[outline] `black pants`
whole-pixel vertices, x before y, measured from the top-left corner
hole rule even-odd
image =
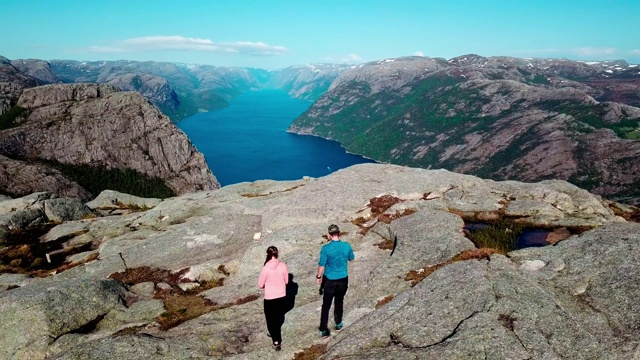
[[[343,303],[344,297],[348,289],[348,277],[341,279],[333,280],[327,279],[327,280],[324,286],[323,302],[322,306],[319,331],[324,331],[329,329],[327,327],[329,312],[333,301],[334,303],[334,320],[336,324],[342,323],[343,309]]]
[[[287,303],[286,297],[276,298],[277,299],[264,300],[264,311],[268,330],[273,342],[282,343],[281,332],[281,327],[284,322]]]

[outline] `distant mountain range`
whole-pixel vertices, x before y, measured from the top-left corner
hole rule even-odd
[[[466,55],[448,60],[438,58],[412,57],[376,61],[342,72],[327,92],[290,126],[289,131],[301,134],[310,134],[339,141],[347,150],[384,162],[426,168],[443,168],[497,180],[512,179],[524,181],[538,181],[546,179],[564,179],[598,194],[637,204],[640,200],[640,68],[622,61],[598,62],[581,62],[558,59],[523,59],[504,57],[487,58],[475,55]]]
[[[22,89],[49,83],[67,83],[88,82],[110,84],[122,90],[138,91],[175,121],[200,111],[210,111],[226,106],[231,99],[253,89],[280,88],[294,97],[315,101],[307,112],[294,121],[288,131],[300,134],[310,134],[338,141],[349,151],[383,162],[426,168],[442,168],[498,180],[538,181],[548,179],[564,179],[598,194],[632,204],[640,204],[640,66],[620,61],[584,62],[561,59],[529,59],[465,55],[450,59],[422,57],[408,57],[381,60],[356,66],[336,65],[305,65],[272,71],[250,68],[236,68],[154,62],[115,61],[99,62],[24,60],[10,60],[0,57],[0,115],[15,108],[16,100]]]
[[[247,91],[262,88],[279,88],[285,90],[293,97],[314,101],[324,93],[339,74],[348,67],[344,65],[319,65],[297,66],[271,71],[261,69],[226,67],[158,62],[114,61],[98,61],[86,62],[67,60],[53,60],[49,61],[29,59],[10,60],[3,58],[5,66],[9,64],[23,74],[33,79],[31,86],[54,83],[89,83],[110,84],[121,90],[139,92],[149,100],[174,121],[190,116],[199,111],[209,111],[219,109],[228,105],[228,101]]]

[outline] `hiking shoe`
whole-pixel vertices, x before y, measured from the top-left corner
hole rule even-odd
[[[320,334],[323,339],[329,338],[330,334],[329,330],[324,330],[322,331],[321,329]]]
[[[281,349],[281,344],[278,342],[274,342],[273,345],[274,350],[276,351],[280,351]]]
[[[344,325],[343,322],[339,322],[341,323],[335,325],[335,331],[337,332],[341,331]]]

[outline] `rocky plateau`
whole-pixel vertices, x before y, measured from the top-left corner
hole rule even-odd
[[[89,203],[71,202],[46,192],[0,201],[0,224],[10,243],[0,250],[4,273],[0,277],[0,358],[8,359],[452,359],[635,359],[640,358],[639,279],[640,231],[638,209],[608,201],[564,181],[550,180],[534,183],[486,180],[443,170],[431,170],[379,164],[361,164],[322,177],[280,182],[262,181],[232,185],[215,190],[195,192],[166,199],[143,199],[107,190]],[[314,276],[320,247],[326,242],[325,232],[330,223],[339,224],[343,239],[353,245],[356,258],[349,268],[349,288],[345,301],[345,329],[322,341],[317,331],[321,301]],[[524,248],[503,254],[478,248],[464,233],[465,222],[506,218],[532,227],[569,230],[569,237],[552,245]],[[277,246],[292,275],[287,294],[293,303],[283,327],[283,351],[273,352],[267,335],[257,279],[269,245]],[[18,219],[38,217],[47,226],[32,238],[33,246],[47,249],[30,255],[27,242],[17,243]],[[44,251],[53,261],[52,265],[41,259]],[[10,264],[4,262],[12,253],[14,258]]]

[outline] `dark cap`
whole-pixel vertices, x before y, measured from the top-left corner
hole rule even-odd
[[[328,227],[328,233],[332,235],[339,234],[340,232],[340,230],[338,226],[334,224],[333,224]]]

